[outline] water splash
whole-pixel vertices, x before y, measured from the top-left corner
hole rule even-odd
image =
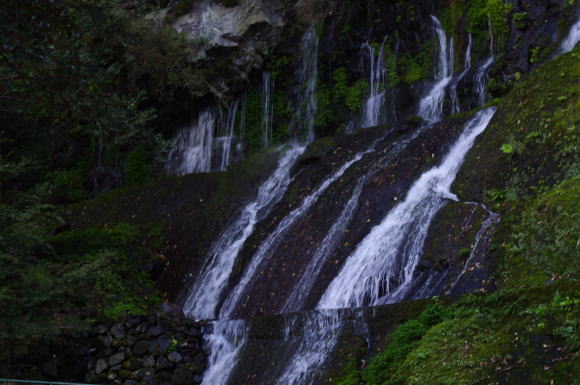
[[[445,157],[441,164],[425,173],[413,184],[404,201],[392,209],[378,226],[373,228],[347,259],[339,273],[331,283],[319,302],[318,309],[325,309],[353,307],[391,303],[393,298],[399,298],[412,283],[414,271],[420,257],[428,228],[434,216],[443,205],[445,200],[455,198],[450,189],[464,158],[478,136],[487,126],[495,112],[495,108],[488,108],[477,113],[466,125],[464,131]]]
[[[369,81],[370,87],[370,93],[364,106],[361,127],[372,127],[384,123],[385,95],[385,86],[387,74],[384,55],[384,46],[387,40],[386,36],[378,51],[368,43],[363,44],[363,48],[368,50],[370,62],[370,77]]]
[[[559,54],[563,54],[572,51],[576,45],[580,40],[580,18],[571,28],[566,38],[562,42],[559,50]]]
[[[212,329],[212,333],[204,333],[204,342],[211,352],[208,361],[208,367],[204,373],[201,385],[209,385],[226,384],[234,368],[238,361],[238,357],[247,340],[248,328],[247,324],[241,320],[233,321],[216,321],[211,324]]]
[[[433,123],[441,120],[443,112],[443,103],[445,94],[445,90],[452,78],[453,67],[454,57],[453,59],[454,50],[447,47],[453,47],[453,39],[448,40],[444,30],[440,22],[435,16],[431,16],[435,26],[435,30],[438,38],[439,46],[439,56],[436,68],[435,77],[436,82],[427,95],[422,98],[419,105],[418,115],[428,122]]]
[[[274,205],[279,202],[291,181],[290,172],[292,166],[296,160],[304,151],[304,147],[294,146],[286,150],[278,162],[277,168],[273,173],[260,187],[255,199],[244,208],[238,218],[225,230],[211,247],[202,270],[191,288],[183,309],[186,314],[196,319],[210,319],[215,317],[216,309],[222,297],[235,262],[245,242],[252,233],[257,222],[266,216]]]
[[[214,140],[214,133],[216,122],[215,113],[208,108],[200,113],[196,120],[189,125],[180,130],[174,140],[172,148],[169,153],[166,168],[167,173],[171,175],[181,175],[211,171]]]
[[[273,86],[273,81],[271,77],[270,73],[266,72],[263,74],[262,95],[262,106],[263,110],[262,123],[261,125],[262,129],[262,148],[269,148],[272,144],[272,134],[273,112],[272,98],[271,98]]]
[[[298,74],[298,105],[290,123],[290,133],[296,140],[305,135],[308,143],[314,141],[314,129],[317,106],[316,94],[318,71],[318,50],[319,40],[314,27],[310,27],[303,36],[301,44],[302,60]]]

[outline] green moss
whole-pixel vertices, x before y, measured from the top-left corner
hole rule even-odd
[[[398,77],[402,82],[410,84],[418,81],[422,79],[429,78],[431,73],[433,52],[434,46],[433,47],[434,40],[430,40],[421,47],[420,52],[414,55],[407,53],[400,56],[397,68],[399,72]]]
[[[580,251],[577,242],[580,232],[580,213],[577,208],[577,203],[580,199],[580,177],[575,177],[565,182],[561,185],[524,204],[525,209],[517,213],[513,224],[509,224],[509,239],[501,245],[502,250],[500,262],[501,285],[506,286],[517,286],[533,284],[541,284],[550,279],[576,279],[579,273],[577,257]]]
[[[485,199],[485,190],[512,190],[520,197],[533,196],[540,186],[551,186],[567,178],[574,176],[578,169],[578,129],[580,118],[576,112],[580,107],[578,81],[580,74],[580,49],[575,51],[545,64],[533,71],[517,83],[511,91],[497,104],[498,110],[492,121],[480,140],[468,155],[455,183],[455,189],[463,198],[474,199]]]
[[[532,383],[536,384],[565,383],[574,383],[577,375],[579,338],[578,320],[580,299],[577,294],[579,287],[577,283],[560,284],[550,287],[539,287],[527,290],[507,290],[485,295],[467,295],[452,304],[435,299],[420,315],[399,325],[388,337],[381,351],[372,358],[363,370],[355,369],[342,377],[334,378],[332,382],[349,384],[348,379],[363,378],[355,384],[414,384],[418,385],[427,384]]]
[[[151,179],[151,167],[152,159],[148,159],[143,149],[138,149],[130,152],[127,156],[125,164],[125,186],[130,187],[145,183]]]

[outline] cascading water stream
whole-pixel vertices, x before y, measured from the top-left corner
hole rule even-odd
[[[250,287],[252,282],[260,277],[256,274],[258,267],[271,258],[280,242],[289,229],[317,202],[321,195],[355,163],[359,161],[364,156],[374,150],[377,140],[370,148],[357,154],[329,177],[312,193],[304,199],[300,205],[289,213],[266,238],[261,243],[257,251],[252,257],[249,264],[235,288],[231,290],[220,311],[220,319],[224,319],[231,318],[236,308],[243,300],[247,288]]]
[[[487,249],[491,240],[492,230],[500,222],[500,214],[490,211],[484,204],[470,203],[480,207],[487,213],[488,217],[483,221],[479,231],[476,235],[472,249],[468,258],[465,262],[462,270],[450,287],[447,293],[450,294],[455,292],[461,280],[468,270],[473,267],[473,263],[476,259],[481,258],[482,255]]]
[[[211,385],[226,384],[237,362],[237,357],[247,340],[248,328],[247,324],[242,320],[233,320],[229,321],[215,321],[211,323],[212,333],[204,333],[204,343],[211,347],[211,352],[208,361],[208,368],[204,374],[201,385]]]
[[[372,166],[367,173],[360,177],[351,197],[345,206],[338,218],[330,229],[321,243],[319,248],[316,252],[300,275],[300,280],[294,286],[291,292],[285,302],[280,313],[288,313],[303,310],[303,305],[328,258],[338,245],[358,206],[360,196],[366,182],[377,172],[391,164],[407,146],[411,142],[429,127],[423,126],[403,139],[394,143],[388,151],[381,158],[374,162]]]
[[[420,257],[429,225],[437,212],[444,204],[445,199],[455,199],[450,189],[464,158],[478,136],[487,126],[495,112],[495,108],[488,108],[477,113],[466,125],[464,131],[446,156],[441,164],[425,173],[413,184],[404,201],[392,209],[381,223],[373,228],[347,259],[339,273],[326,290],[318,304],[318,309],[330,309],[376,305],[393,302],[393,299],[401,297],[413,280],[413,274]]]
[[[449,84],[452,78],[454,57],[453,59],[453,49],[447,47],[453,47],[453,39],[447,40],[447,37],[440,22],[435,16],[431,16],[435,26],[435,30],[438,37],[439,47],[439,56],[438,63],[436,67],[435,80],[437,81],[426,96],[422,98],[420,102],[418,115],[429,123],[437,122],[441,119],[443,112],[443,104],[446,88]]]
[[[282,374],[276,383],[278,385],[311,384],[315,377],[312,369],[320,367],[326,361],[328,353],[336,344],[340,336],[344,321],[340,313],[335,311],[318,311],[304,314],[305,319],[296,353],[284,368]]]
[[[385,93],[385,85],[387,74],[384,55],[384,46],[387,40],[385,37],[378,52],[368,42],[362,47],[369,50],[370,68],[370,94],[366,101],[363,111],[363,118],[360,126],[363,128],[376,126],[380,124],[384,123]]]
[[[262,105],[263,111],[261,129],[262,127],[262,147],[267,148],[271,146],[272,142],[272,134],[273,112],[273,108],[271,95],[272,95],[273,82],[270,73],[266,72],[263,74],[262,97]]]
[[[187,174],[211,171],[213,146],[214,142],[214,133],[216,122],[215,114],[208,109],[201,112],[195,122],[185,127],[179,131],[173,143],[172,149],[169,153],[166,168],[167,173],[171,175],[183,175]]]
[[[218,171],[225,171],[230,164],[232,156],[235,133],[235,128],[237,113],[240,102],[239,99],[231,104],[226,115],[221,117],[222,126],[222,130],[225,135],[215,139],[217,150],[216,152],[221,154],[219,161]]]
[[[474,90],[476,95],[477,105],[480,107],[484,105],[486,98],[486,92],[488,77],[488,71],[494,60],[494,38],[491,20],[490,19],[488,23],[489,27],[489,37],[490,43],[489,44],[490,55],[480,67],[479,67],[474,79],[475,83]]]
[[[561,55],[562,54],[572,51],[576,45],[580,40],[580,18],[571,28],[566,38],[562,42],[558,53]]]
[[[443,206],[445,199],[454,197],[449,189],[467,153],[474,143],[475,139],[487,126],[495,112],[495,108],[490,108],[477,113],[475,117],[466,124],[464,131],[452,147],[440,166],[436,167],[422,175],[411,188],[405,200],[393,209],[379,225],[372,229],[345,263],[337,276],[331,283],[317,305],[318,310],[360,307],[364,305],[375,305],[390,302],[386,296],[385,284],[389,276],[402,274],[401,285],[393,294],[402,294],[406,290],[401,290],[411,285],[412,279],[429,225],[437,210]],[[315,378],[312,374],[324,363],[338,341],[344,322],[335,314],[336,318],[330,330],[325,330],[324,322],[312,320],[309,327],[303,331],[300,346],[277,383],[281,385],[306,385],[314,383]],[[447,272],[429,278],[428,280],[418,292],[429,296],[429,288],[440,286]],[[310,317],[323,317],[330,312],[319,313],[314,311]],[[398,264],[397,274],[390,270]]]
[[[468,36],[468,44],[465,55],[464,69],[451,85],[450,88],[450,97],[452,105],[452,113],[458,113],[461,111],[461,107],[459,101],[457,93],[457,88],[458,84],[465,76],[471,67],[471,58],[472,40],[472,36],[470,33]]]
[[[208,254],[205,264],[190,290],[188,298],[183,308],[186,314],[196,319],[210,319],[216,316],[216,308],[223,295],[234,264],[245,242],[252,233],[257,222],[268,214],[270,209],[279,202],[291,181],[290,171],[295,161],[304,151],[304,147],[298,146],[291,146],[278,161],[278,166],[271,176],[261,185],[255,199],[244,208],[238,218],[222,233],[217,241],[212,246]]]
[[[308,265],[300,275],[300,280],[294,286],[291,293],[289,294],[280,313],[289,313],[301,310],[308,294],[316,282],[321,271],[328,257],[337,246],[355,212],[365,182],[367,178],[361,178],[357,184],[350,199],[341,213],[321,243],[319,248],[311,259]]]
[[[306,32],[302,39],[301,45],[302,59],[298,76],[299,83],[298,92],[298,105],[290,123],[290,132],[296,140],[305,136],[308,143],[314,141],[314,127],[317,108],[316,92],[318,72],[318,50],[319,40],[314,27],[310,27]]]

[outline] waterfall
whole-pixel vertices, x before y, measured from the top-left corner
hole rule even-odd
[[[288,313],[302,310],[303,304],[315,283],[328,257],[335,249],[338,245],[358,205],[358,201],[367,177],[360,179],[355,188],[352,195],[340,215],[331,228],[321,243],[319,248],[311,259],[307,267],[300,275],[300,279],[297,284],[293,287],[292,291],[287,298],[283,307],[281,313]]]
[[[234,144],[235,128],[238,107],[240,102],[237,100],[231,104],[225,116],[222,114],[220,121],[221,121],[221,128],[224,135],[215,139],[216,147],[216,153],[221,155],[219,159],[219,164],[217,168],[218,171],[225,171],[231,162],[233,149],[232,146]]]
[[[344,323],[343,318],[339,312],[333,311],[318,311],[304,314],[305,320],[301,334],[299,337],[300,342],[295,354],[284,368],[282,374],[276,383],[278,385],[302,385],[311,384],[313,379],[313,368],[318,368],[325,362],[329,351],[331,351],[338,341]]]
[[[488,76],[487,77],[488,71],[494,60],[494,40],[493,31],[492,27],[491,20],[489,20],[489,37],[490,43],[489,47],[490,55],[478,69],[475,78],[475,84],[474,88],[476,95],[477,105],[480,107],[485,104],[486,96],[486,92]]]
[[[559,50],[559,54],[567,53],[573,50],[576,45],[580,40],[580,18],[571,28],[566,38],[562,42]]]
[[[384,46],[387,40],[386,36],[377,54],[376,49],[367,43],[363,45],[363,48],[368,49],[370,62],[370,94],[366,101],[363,112],[363,119],[361,123],[361,127],[372,127],[383,123],[384,118],[385,98],[385,85],[387,73],[385,64],[384,53]]]
[[[216,309],[222,297],[235,262],[246,240],[252,233],[257,222],[266,216],[274,205],[279,202],[291,181],[290,172],[292,166],[296,160],[303,152],[305,148],[298,146],[291,146],[278,161],[277,168],[273,173],[260,187],[254,200],[245,207],[239,216],[220,236],[210,249],[204,265],[189,292],[188,298],[184,306],[184,313],[196,319],[210,319],[215,317]]]
[[[267,148],[271,146],[272,142],[272,134],[273,112],[272,98],[271,96],[273,87],[270,73],[266,72],[263,75],[262,98],[263,113],[262,120],[262,144],[263,148]]]
[[[308,143],[314,140],[314,130],[315,118],[317,110],[316,92],[318,72],[318,50],[319,40],[314,27],[310,27],[306,32],[302,39],[301,45],[302,57],[300,69],[297,75],[299,84],[297,90],[298,96],[298,105],[290,123],[290,132],[296,139],[305,134]]]
[[[453,47],[453,39],[447,40],[447,37],[440,22],[435,16],[431,16],[435,26],[435,30],[438,38],[439,46],[439,56],[435,74],[435,78],[436,82],[427,95],[420,100],[418,115],[428,122],[433,123],[441,119],[443,111],[443,104],[446,88],[452,79],[453,65],[454,60],[453,55],[454,51],[452,48],[448,49],[448,46]]]
[[[445,157],[442,163],[422,175],[413,185],[402,202],[391,210],[379,225],[373,228],[347,259],[340,271],[324,293],[318,305],[320,309],[356,307],[389,303],[395,298],[401,298],[413,280],[413,274],[420,257],[429,225],[437,212],[444,205],[445,199],[456,199],[450,190],[452,184],[465,156],[474,143],[476,138],[487,126],[496,111],[494,107],[479,112],[466,124],[464,131]]]
[[[192,173],[207,172],[211,172],[212,159],[212,155],[214,140],[213,136],[216,123],[215,113],[208,108],[200,113],[196,121],[180,130],[175,139],[171,151],[169,152],[168,159],[166,166],[167,173],[171,175],[183,175]]]
[[[483,222],[480,229],[476,235],[472,249],[468,258],[465,262],[462,270],[448,290],[446,294],[457,292],[457,287],[463,277],[470,267],[472,267],[475,260],[482,257],[489,245],[493,232],[493,228],[500,222],[500,215],[488,209],[485,205],[481,204],[471,203],[471,204],[479,206],[487,213],[487,217]]]
[[[231,318],[237,306],[243,300],[245,292],[250,283],[259,278],[256,274],[258,267],[272,256],[278,245],[286,233],[296,222],[300,218],[314,205],[331,184],[344,175],[347,169],[360,160],[365,155],[373,151],[378,139],[369,149],[358,153],[324,181],[316,190],[304,199],[298,207],[291,211],[263,241],[257,251],[252,257],[249,264],[235,288],[229,294],[220,311],[220,318]]]
[[[457,88],[458,84],[465,76],[471,67],[471,58],[472,40],[472,36],[470,33],[468,36],[468,44],[465,55],[464,69],[450,87],[450,95],[452,106],[452,114],[460,113],[461,109],[457,93]]]
[[[248,328],[245,322],[241,320],[233,321],[216,321],[211,324],[212,329],[212,333],[204,333],[204,342],[211,352],[208,361],[208,367],[203,376],[202,385],[211,385],[226,384],[237,362],[237,358],[247,339]]]
[[[180,130],[174,139],[172,147],[168,155],[166,166],[167,173],[171,175],[182,175],[194,173],[205,173],[213,171],[225,171],[234,159],[236,154],[241,154],[241,142],[236,143],[235,130],[237,118],[237,113],[240,101],[236,99],[228,108],[225,114],[221,109],[217,117],[214,109],[209,108],[201,112],[195,121]]]

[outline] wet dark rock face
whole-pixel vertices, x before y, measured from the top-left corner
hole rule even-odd
[[[243,301],[234,312],[234,316],[243,318],[278,312],[309,261],[320,245],[329,229],[337,219],[359,180],[367,175],[357,209],[337,248],[331,254],[306,302],[306,309],[313,308],[330,282],[336,275],[345,260],[372,228],[378,224],[396,203],[404,199],[412,183],[425,171],[439,164],[451,144],[458,136],[465,123],[465,119],[455,119],[438,123],[413,140],[389,162],[385,162],[385,155],[389,154],[395,144],[411,133],[396,131],[377,135],[380,129],[366,131],[338,141],[327,156],[319,161],[297,167],[295,179],[282,203],[274,210],[269,219],[259,224],[242,251],[242,261],[249,261],[261,243],[276,227],[282,218],[293,208],[297,207],[308,194],[314,191],[325,178],[333,173],[358,152],[363,151],[372,144],[367,135],[374,131],[374,138],[379,137],[376,151],[369,154],[351,166],[342,177],[332,184],[313,207],[291,227],[265,264],[259,267],[260,278],[248,286]],[[458,262],[447,255],[439,255],[438,266],[446,266]],[[233,276],[233,282],[240,278]]]

